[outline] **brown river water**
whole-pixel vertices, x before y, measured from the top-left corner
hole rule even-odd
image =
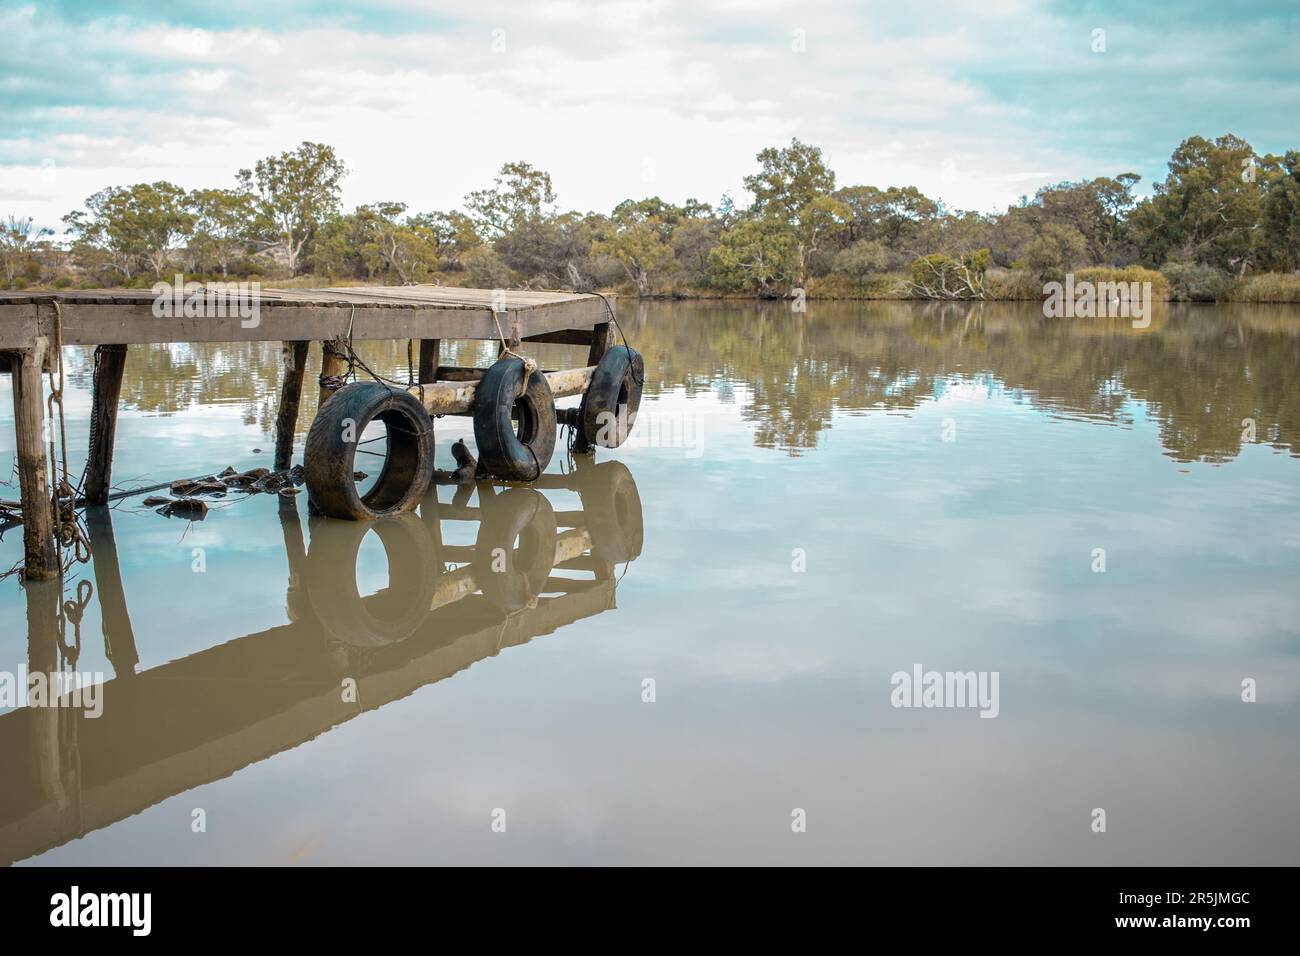
[[[777,303],[622,303],[619,318],[647,365],[645,396],[630,443],[590,459],[557,453],[542,488],[437,487],[414,514],[366,526],[311,517],[304,497],[228,496],[199,523],[161,516],[130,497],[86,516],[94,556],[51,589],[0,581],[0,678],[77,673],[94,686],[56,708],[0,695],[0,862],[68,864],[869,863],[1300,864],[1300,307],[1166,306],[1143,331],[1123,321],[1045,319],[1035,306],[811,302],[803,315]],[[277,345],[133,346],[128,359],[113,481],[122,488],[269,464],[281,359]],[[68,348],[67,424],[74,473],[80,473],[88,425],[91,350]],[[17,498],[10,383],[0,380],[0,498]],[[362,350],[371,367],[405,378],[406,344],[382,342]],[[973,675],[971,698],[922,694],[929,673]],[[468,418],[437,420],[438,465],[450,469],[452,440],[473,435]],[[492,347],[466,341],[444,351],[443,364],[487,364]],[[536,346],[545,367],[581,365],[584,349]],[[21,559],[21,527],[0,536],[0,571]],[[490,574],[491,553],[503,544],[517,560],[509,575]],[[314,408],[304,403],[298,454]]]

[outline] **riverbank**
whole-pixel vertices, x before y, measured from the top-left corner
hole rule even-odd
[[[1150,297],[1156,302],[1234,302],[1300,304],[1300,273],[1262,273],[1236,278],[1202,267],[1173,264],[1160,271],[1139,267],[1084,267],[1070,274],[1076,284],[1150,283]],[[903,273],[881,273],[859,281],[836,275],[811,277],[803,290],[803,299],[821,301],[1043,301],[1049,296],[1048,282],[1065,280],[1065,275],[1046,279],[1021,269],[989,269],[980,276],[980,294],[927,295],[918,293],[911,277]],[[754,291],[664,284],[642,293],[632,282],[584,290],[614,294],[624,299],[748,301],[795,300],[799,294],[762,294]],[[347,287],[376,283],[311,274],[285,278],[255,274],[233,277],[185,275],[186,281],[230,281],[253,282],[277,289]],[[102,289],[93,283],[57,283],[53,285],[20,285],[5,291],[50,292]],[[456,287],[468,287],[466,273],[444,273],[430,277],[434,284]],[[113,288],[150,288],[156,280],[147,276]]]
[[[1199,274],[1171,273],[1137,267],[1087,267],[1072,273],[1076,284],[1087,282],[1097,286],[1110,283],[1151,283],[1151,298],[1159,302],[1197,302],[1300,303],[1300,274],[1265,273],[1237,279]],[[889,272],[859,283],[841,276],[811,277],[804,290],[805,299],[827,301],[932,301],[946,297],[917,294],[908,275]],[[953,295],[954,300],[1024,302],[1044,301],[1048,296],[1047,282],[1065,280],[1065,275],[1046,280],[1021,270],[990,270],[984,277],[982,295]],[[670,287],[641,295],[629,284],[608,289],[622,297],[670,300],[751,300],[769,298],[792,299],[796,296],[760,296],[752,292],[685,287]]]

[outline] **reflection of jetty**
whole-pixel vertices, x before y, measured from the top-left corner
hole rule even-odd
[[[288,606],[293,623],[251,634],[140,673],[107,511],[93,508],[92,547],[106,646],[117,675],[103,686],[103,714],[95,720],[69,708],[22,709],[0,716],[0,752],[6,755],[6,782],[0,790],[0,862],[30,857],[316,737],[358,714],[394,701],[508,648],[615,607],[614,565],[638,557],[642,538],[641,505],[631,473],[618,461],[580,468],[568,484],[582,496],[582,510],[556,513],[544,495],[531,487],[498,491],[486,482],[478,484],[479,507],[467,507],[472,487],[462,487],[450,506],[430,495],[416,513],[362,524],[313,519],[307,548],[296,508],[281,509],[290,571]],[[50,671],[58,669],[55,621],[59,584],[28,583],[29,668]],[[363,597],[356,587],[356,554],[368,530],[376,532],[388,556],[390,586]],[[441,543],[441,522],[477,521],[476,545],[456,548]]]

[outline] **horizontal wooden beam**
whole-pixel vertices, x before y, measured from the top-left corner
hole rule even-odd
[[[434,381],[476,381],[484,375],[487,369],[481,368],[438,366],[434,377]]]
[[[450,382],[411,386],[407,388],[408,392],[421,400],[425,408],[431,415],[452,414],[463,414],[472,412],[478,381],[457,384]],[[585,391],[595,370],[594,366],[546,373],[546,378],[554,399],[581,394]]]
[[[524,337],[524,341],[539,343],[563,344],[589,346],[593,341],[593,332],[585,329],[566,329],[558,331],[532,335]]]
[[[494,313],[488,309],[449,308],[422,304],[390,303],[331,303],[305,304],[273,300],[261,300],[256,319],[237,316],[179,317],[155,316],[151,301],[138,299],[109,302],[67,301],[59,305],[62,343],[68,345],[131,344],[186,342],[292,341],[331,339],[351,333],[353,340],[432,339],[523,339],[569,329],[590,329],[608,315],[603,301],[593,297]],[[30,348],[38,336],[55,334],[55,308],[51,301],[11,304],[0,301],[0,350]]]

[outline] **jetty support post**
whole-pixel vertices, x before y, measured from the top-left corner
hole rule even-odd
[[[588,357],[587,366],[597,365],[606,352],[615,344],[615,337],[613,323],[605,322],[594,325]]]
[[[274,462],[274,470],[281,471],[289,468],[292,462],[295,435],[302,393],[302,388],[310,343],[306,341],[283,342],[282,349],[283,377],[279,406],[277,411]]]
[[[320,376],[320,387],[318,405],[318,410],[335,393],[336,389],[326,386],[326,380],[342,375],[346,368],[346,358],[342,350],[335,341],[322,341],[322,356]]]
[[[115,433],[127,348],[126,344],[104,344],[96,347],[93,383],[90,441],[86,468],[85,499],[88,505],[103,505],[107,503],[111,484],[112,464],[115,442]]]
[[[42,581],[56,579],[61,572],[56,552],[53,529],[53,516],[46,449],[45,403],[43,394],[42,367],[49,345],[47,337],[38,337],[32,346],[12,354],[10,358],[15,415],[16,443],[24,537],[24,575],[27,580]]]
[[[596,366],[605,354],[615,343],[614,325],[610,322],[597,323],[592,329],[587,366]],[[582,429],[578,424],[578,408],[561,410],[564,414],[556,416],[562,424],[568,424],[574,428],[573,453],[586,454],[594,450]]]
[[[439,339],[420,339],[418,374],[418,382],[422,384],[429,384],[436,381],[440,355],[440,347],[441,343]]]

